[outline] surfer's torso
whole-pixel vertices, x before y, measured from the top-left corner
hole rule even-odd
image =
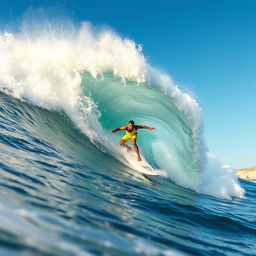
[[[135,127],[130,131],[128,127],[126,130],[126,135],[133,135],[137,134],[137,130],[135,128]]]
[[[129,129],[127,126],[126,133],[122,138],[122,140],[129,141],[127,140],[133,139],[137,139],[137,131],[135,127],[133,127],[133,129],[129,131]]]

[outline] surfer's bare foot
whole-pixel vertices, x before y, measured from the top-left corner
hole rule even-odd
[[[127,147],[127,152],[131,151],[132,148],[128,146]]]
[[[142,160],[139,156],[137,161],[141,161]]]

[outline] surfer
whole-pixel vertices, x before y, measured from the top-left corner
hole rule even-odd
[[[138,129],[142,129],[155,130],[155,128],[150,127],[143,125],[135,125],[133,120],[130,120],[127,125],[122,126],[113,130],[110,130],[110,133],[115,133],[116,131],[125,130],[126,130],[126,134],[120,139],[119,144],[127,149],[127,152],[131,150],[131,146],[130,148],[126,143],[128,140],[132,140],[132,142],[133,146],[138,158],[138,161],[141,161],[141,157],[140,156],[138,147],[136,143],[137,137],[138,137],[137,132]]]

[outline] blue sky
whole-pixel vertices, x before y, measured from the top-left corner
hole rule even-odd
[[[256,1],[250,0],[161,0],[132,0],[128,1],[108,0],[95,1],[77,0],[47,0],[43,1],[29,0],[25,1],[11,0],[5,3],[1,3],[0,16],[0,28],[6,28],[20,21],[27,8],[43,8],[49,15],[72,19],[76,22],[89,21],[96,26],[108,26],[124,37],[128,37],[143,45],[143,51],[151,64],[168,72],[183,91],[191,93],[197,100],[202,108],[202,113],[205,126],[205,138],[210,152],[218,156],[223,163],[228,164],[235,168],[256,166],[256,138],[255,134],[256,128],[256,27]]]

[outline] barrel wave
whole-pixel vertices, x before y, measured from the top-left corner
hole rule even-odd
[[[115,168],[121,164],[136,170],[133,160],[117,145],[121,134],[109,134],[109,130],[125,124],[132,118],[136,124],[148,125],[157,128],[154,132],[143,130],[139,132],[138,144],[145,160],[153,169],[162,171],[163,176],[156,179],[169,179],[181,186],[189,188],[198,192],[224,198],[242,197],[244,193],[232,171],[221,167],[220,163],[208,154],[203,138],[203,131],[199,104],[189,95],[182,92],[173,82],[170,76],[152,67],[143,55],[141,46],[128,39],[124,39],[112,31],[104,29],[97,32],[86,22],[79,26],[55,26],[25,27],[18,33],[2,33],[0,40],[0,88],[1,92],[33,106],[39,107],[53,113],[63,114],[71,121],[72,125],[66,127],[68,136],[64,134],[60,138],[65,145],[74,144],[74,134],[81,138],[74,130],[79,129],[84,136],[84,140],[88,140],[88,151],[83,152],[89,166],[95,166],[95,162]],[[42,116],[38,115],[34,122],[47,122],[41,111]],[[60,125],[54,118],[52,128]],[[74,152],[80,148],[73,147]],[[94,155],[88,153],[93,151]]]

